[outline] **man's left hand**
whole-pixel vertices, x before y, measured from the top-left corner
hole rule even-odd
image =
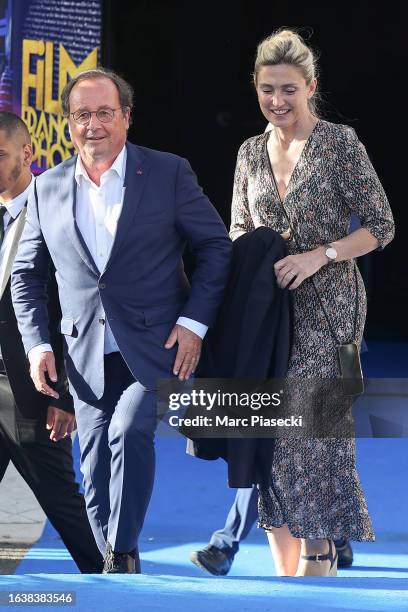
[[[46,429],[51,430],[50,439],[55,442],[69,436],[76,428],[75,415],[51,405],[48,407]]]
[[[187,380],[192,373],[194,373],[199,361],[201,352],[202,340],[198,335],[183,326],[176,324],[173,329],[164,347],[168,349],[173,347],[177,341],[178,349],[173,370],[174,375],[178,376],[180,381]]]

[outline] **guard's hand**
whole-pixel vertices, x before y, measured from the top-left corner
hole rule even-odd
[[[327,259],[324,253],[324,249],[321,247],[305,253],[287,256],[274,264],[274,270],[277,280],[278,286],[283,289],[287,288],[293,290],[300,286],[303,281],[317,272],[321,267],[327,263]]]
[[[57,382],[57,377],[54,354],[50,350],[29,355],[30,363],[30,374],[36,389],[40,392],[56,399],[59,399],[59,394],[51,387],[46,383],[45,373],[47,373],[52,382]]]
[[[76,428],[76,423],[74,414],[72,414],[54,406],[50,405],[48,408],[47,415],[46,429],[51,431],[50,436],[50,440],[56,442],[70,435]]]
[[[200,359],[202,343],[202,339],[196,334],[183,326],[176,324],[173,329],[164,347],[168,349],[173,347],[177,341],[178,349],[173,369],[174,375],[178,376],[180,381],[187,380],[192,373],[194,373]]]

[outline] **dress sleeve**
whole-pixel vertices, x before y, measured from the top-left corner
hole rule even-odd
[[[234,240],[240,236],[254,229],[254,225],[249,208],[247,193],[248,183],[248,174],[246,154],[246,142],[240,148],[238,153],[235,171],[231,213],[231,225],[229,234],[231,239]]]
[[[337,168],[336,173],[339,190],[344,202],[356,215],[360,220],[362,227],[367,229],[378,241],[379,245],[378,250],[382,250],[393,238],[395,228],[393,216],[386,195],[379,179],[371,163],[365,148],[358,138],[353,128],[348,127],[344,130],[340,143],[340,154],[337,159]]]

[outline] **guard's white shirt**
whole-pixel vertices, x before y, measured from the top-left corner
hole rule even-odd
[[[6,264],[14,238],[17,225],[14,221],[15,221],[21,212],[26,202],[33,183],[33,177],[31,177],[30,183],[24,191],[8,202],[3,204],[7,210],[0,222],[3,222],[4,232],[3,241],[0,250],[0,288],[3,284],[4,278],[6,271]]]
[[[1,286],[4,278],[5,270],[5,266],[12,243],[14,238],[15,230],[17,226],[14,222],[21,212],[28,198],[33,182],[33,177],[31,177],[30,183],[24,191],[7,203],[3,204],[7,210],[3,218],[4,229],[5,231],[3,241],[0,250],[0,286]]]

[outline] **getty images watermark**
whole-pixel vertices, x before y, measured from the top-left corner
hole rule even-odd
[[[177,433],[180,432],[190,438],[217,438],[234,437],[238,438],[315,437],[329,437],[342,438],[356,436],[352,411],[353,398],[345,394],[341,379],[272,379],[264,380],[242,379],[209,379],[197,378],[192,380],[182,382],[175,379],[159,381],[157,411],[158,420],[167,426],[161,430]]]
[[[158,381],[157,422],[163,424],[162,435],[176,435],[180,433],[191,438],[223,438],[227,437],[246,438],[335,438],[339,439],[359,437],[408,437],[408,379],[365,379],[365,392],[357,397],[350,396],[340,378],[327,378],[307,379],[295,378],[259,380],[245,379],[198,378],[182,382],[174,378]]]
[[[220,428],[224,434],[226,430],[247,428],[252,430],[262,428],[300,428],[304,425],[302,415],[271,416],[271,412],[282,406],[283,390],[272,392],[244,392],[216,390],[212,391],[193,388],[187,391],[174,391],[167,394],[168,409],[170,413],[165,421],[172,427],[178,428],[207,429],[214,435]]]

